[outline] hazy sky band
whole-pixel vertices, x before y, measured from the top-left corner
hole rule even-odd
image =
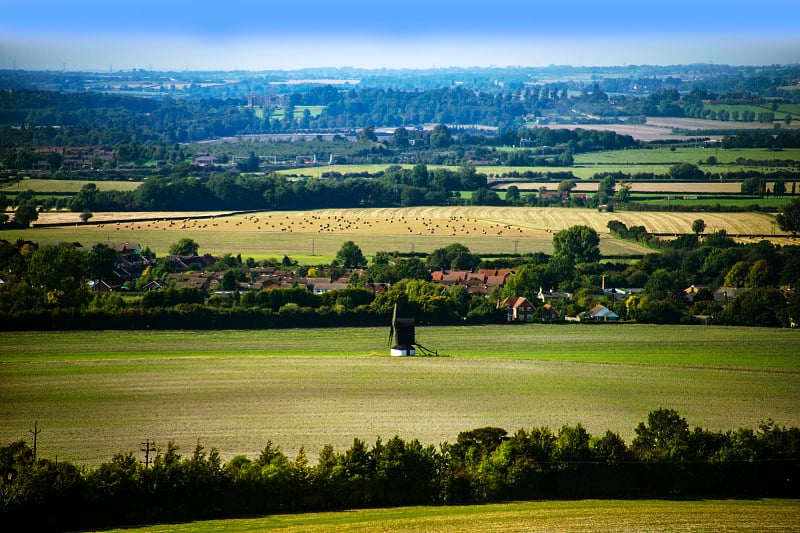
[[[243,0],[210,1],[160,0],[118,1],[0,0],[0,68],[9,68],[12,61],[21,68],[54,68],[69,63],[69,69],[104,69],[113,63],[119,68],[143,67],[166,68],[256,69],[328,66],[401,67],[576,64],[602,64],[719,62],[737,64],[800,63],[800,3],[796,0],[704,2],[678,0],[659,2],[622,0],[617,2],[501,0],[491,2],[470,0],[342,1],[301,0],[286,2]]]

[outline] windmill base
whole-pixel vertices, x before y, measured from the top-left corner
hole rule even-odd
[[[415,350],[413,346],[402,346],[399,345],[392,347],[390,352],[392,356],[415,356]]]

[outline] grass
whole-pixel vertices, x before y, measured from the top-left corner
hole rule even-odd
[[[768,417],[788,426],[800,425],[800,358],[796,353],[798,333],[790,330],[634,325],[590,326],[524,325],[418,329],[418,341],[448,357],[403,359],[387,357],[387,329],[373,328],[224,331],[1,333],[0,443],[28,437],[33,421],[38,421],[40,454],[86,464],[98,464],[117,452],[136,451],[143,439],[154,439],[161,449],[172,439],[188,454],[199,440],[207,447],[219,447],[224,460],[240,453],[255,458],[269,439],[292,457],[303,444],[312,460],[325,443],[345,450],[356,436],[370,443],[396,435],[430,444],[454,440],[459,432],[489,425],[515,429],[581,423],[594,435],[616,430],[630,443],[634,428],[653,408],[676,408],[691,425],[716,429],[755,428]]]
[[[424,531],[442,533],[470,531],[498,532],[515,531],[560,533],[573,531],[624,532],[658,531],[663,532],[709,531],[752,532],[797,530],[800,525],[798,500],[635,500],[631,501],[603,500],[520,502],[472,506],[422,507],[359,510],[335,513],[312,513],[200,522],[108,530],[127,533],[192,532],[237,533],[278,531],[285,532],[347,532],[395,533]]]
[[[297,120],[302,119],[306,110],[309,110],[310,117],[314,118],[322,114],[327,106],[319,105],[314,105],[310,106],[294,106],[294,118]],[[270,119],[282,120],[284,118],[286,110],[285,108],[277,108],[270,117]],[[260,112],[259,118],[263,117],[263,109],[258,109],[257,114]]]
[[[574,155],[575,165],[642,165],[638,172],[657,172],[649,169],[654,165],[659,166],[667,165],[667,169],[671,166],[678,163],[687,162],[696,164],[700,161],[705,161],[711,156],[716,157],[720,167],[704,167],[704,170],[709,170],[714,172],[728,170],[724,165],[734,165],[739,158],[766,161],[779,159],[784,160],[800,160],[800,149],[787,149],[776,152],[761,148],[731,149],[695,147],[682,147],[674,149],[663,148],[618,150],[578,154]]]
[[[51,193],[78,193],[82,187],[89,183],[94,183],[101,190],[133,191],[140,186],[142,182],[126,181],[98,181],[74,180],[30,179],[26,178],[7,186],[0,186],[0,190],[4,193],[17,193],[32,190],[38,193],[44,194]]]
[[[668,200],[662,195],[656,197],[644,197],[636,198],[632,201],[645,203],[650,205],[667,206],[681,206],[685,207],[702,206],[712,206],[719,205],[725,207],[739,207],[746,208],[753,205],[757,205],[763,208],[770,208],[779,209],[791,201],[793,197],[787,196],[779,198],[775,197],[763,198],[745,198],[741,199],[729,198],[715,198],[711,196],[701,196],[696,199],[690,200],[686,200],[679,196],[673,196]]]

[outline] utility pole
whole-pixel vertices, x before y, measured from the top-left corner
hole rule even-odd
[[[514,255],[518,255],[518,245],[519,241],[518,240],[514,240],[512,241],[514,244]]]
[[[38,421],[35,421],[33,430],[29,430],[29,432],[33,434],[33,449],[34,461],[37,457],[37,437],[41,430],[37,428]]]
[[[145,452],[145,468],[148,468],[150,463],[149,455],[151,451],[156,451],[155,442],[151,442],[149,439],[142,443],[145,447],[140,450]]]

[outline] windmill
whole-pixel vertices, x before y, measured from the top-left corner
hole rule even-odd
[[[388,345],[391,347],[390,352],[392,356],[412,356],[416,355],[417,348],[422,355],[438,355],[438,352],[428,350],[416,341],[415,336],[415,317],[398,317],[397,308],[397,304],[395,304],[390,328]],[[393,339],[397,342],[392,346]]]

